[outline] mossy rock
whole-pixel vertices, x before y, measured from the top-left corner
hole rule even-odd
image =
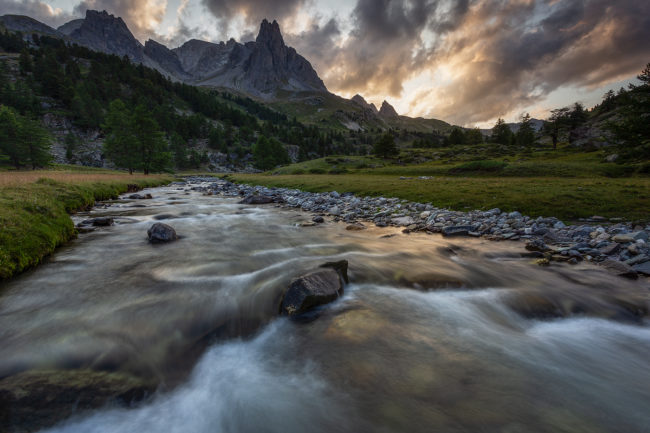
[[[81,412],[106,406],[129,407],[153,394],[156,385],[126,374],[113,372],[102,372],[84,369],[85,370],[30,370],[6,377],[0,380],[0,431],[25,432],[35,431],[47,427]]]

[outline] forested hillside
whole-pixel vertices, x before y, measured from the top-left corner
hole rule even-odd
[[[0,102],[18,119],[37,119],[49,113],[69,119],[74,127],[64,139],[69,154],[73,154],[80,139],[74,132],[96,130],[107,139],[107,153],[119,167],[158,171],[170,168],[196,168],[208,162],[207,150],[217,151],[236,164],[243,165],[248,162],[265,167],[269,164],[269,155],[255,155],[253,151],[270,147],[253,145],[260,141],[295,146],[295,160],[335,153],[352,152],[351,142],[339,132],[302,124],[248,98],[221,91],[204,89],[171,81],[156,71],[115,56],[97,52],[50,37],[35,35],[26,42],[20,33],[0,33],[0,47],[7,53],[0,65]],[[149,146],[157,153],[168,154],[151,161],[138,161],[124,165],[122,160],[130,158],[125,152],[142,153],[141,146]],[[138,142],[138,128],[145,124],[154,132],[160,132],[157,144]],[[270,157],[273,162],[282,163],[290,162],[286,146],[270,146],[277,153]],[[114,114],[119,107],[120,117]]]

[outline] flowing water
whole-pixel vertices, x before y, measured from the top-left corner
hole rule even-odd
[[[298,223],[312,219],[310,214],[268,206],[238,205],[237,201],[169,187],[151,190],[154,201],[118,201],[91,213],[115,216],[117,225],[85,234],[56,253],[47,263],[0,288],[0,378],[31,369],[87,369],[124,372],[160,384],[156,395],[131,409],[109,407],[79,414],[49,429],[54,432],[559,432],[650,432],[650,323],[647,318],[649,281],[633,282],[609,275],[591,265],[538,267],[522,255],[522,244],[466,239],[445,240],[438,235],[404,234],[393,228],[348,232],[343,224],[331,222],[314,227],[300,227]],[[303,321],[278,317],[279,298],[291,279],[327,261],[348,259],[351,282],[342,298]],[[146,229],[157,219],[174,226],[182,239],[168,245],[151,245],[146,240]]]

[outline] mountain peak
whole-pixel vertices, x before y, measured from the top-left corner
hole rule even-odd
[[[351,101],[360,106],[366,109],[370,109],[373,113],[377,114],[379,112],[378,111],[375,105],[371,103],[369,103],[359,94],[357,94],[351,98]]]
[[[393,106],[392,106],[385,100],[384,100],[381,107],[379,111],[380,116],[388,118],[400,117],[396,111]]]
[[[88,9],[83,23],[78,23],[70,24],[70,30],[69,36],[78,43],[97,51],[105,52],[115,54],[121,56],[126,55],[132,60],[138,62],[142,62],[142,46],[134,37],[122,19],[104,11],[98,11]]]
[[[259,43],[263,43],[272,46],[270,45],[284,46],[284,42],[278,22],[275,20],[271,23],[265,18],[261,23],[259,32],[255,42]]]

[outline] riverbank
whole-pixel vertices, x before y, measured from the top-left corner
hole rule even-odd
[[[447,237],[480,237],[496,241],[524,241],[531,256],[538,258],[538,265],[547,266],[554,262],[564,262],[576,264],[584,260],[598,264],[615,274],[626,277],[650,276],[650,225],[595,216],[576,224],[569,224],[555,217],[529,217],[518,211],[503,211],[497,207],[484,211],[477,210],[462,212],[434,206],[430,203],[420,203],[394,197],[360,197],[351,193],[341,194],[335,191],[325,192],[311,192],[287,188],[232,183],[226,181],[213,183],[206,191],[210,194],[247,197],[244,201],[254,204],[275,202],[314,213],[314,224],[322,222],[322,215],[329,215],[336,221],[347,222],[349,230],[362,230],[366,227],[360,222],[370,222],[380,227],[389,226],[404,227],[405,233],[416,232],[440,233]],[[240,175],[228,178],[240,179]]]
[[[69,215],[78,210],[90,207],[97,201],[113,198],[124,192],[165,184],[171,181],[172,177],[168,175],[133,175],[117,172],[90,170],[86,172],[77,170],[71,171],[19,171],[0,172],[0,254],[0,280],[9,278],[38,264],[58,247],[75,236],[75,227]]]
[[[281,175],[259,174],[233,174],[229,178],[237,182],[272,187],[295,188],[311,192],[325,192],[329,191],[350,192],[360,196],[374,196],[395,197],[421,203],[432,203],[437,207],[460,211],[499,208],[505,211],[517,211],[532,217],[543,217],[554,216],[569,222],[596,215],[608,218],[620,218],[630,221],[650,222],[650,177],[613,178],[599,177],[576,178],[555,176],[551,177],[507,177],[483,175],[423,176],[412,174],[395,175],[354,172],[347,174],[311,174]]]

